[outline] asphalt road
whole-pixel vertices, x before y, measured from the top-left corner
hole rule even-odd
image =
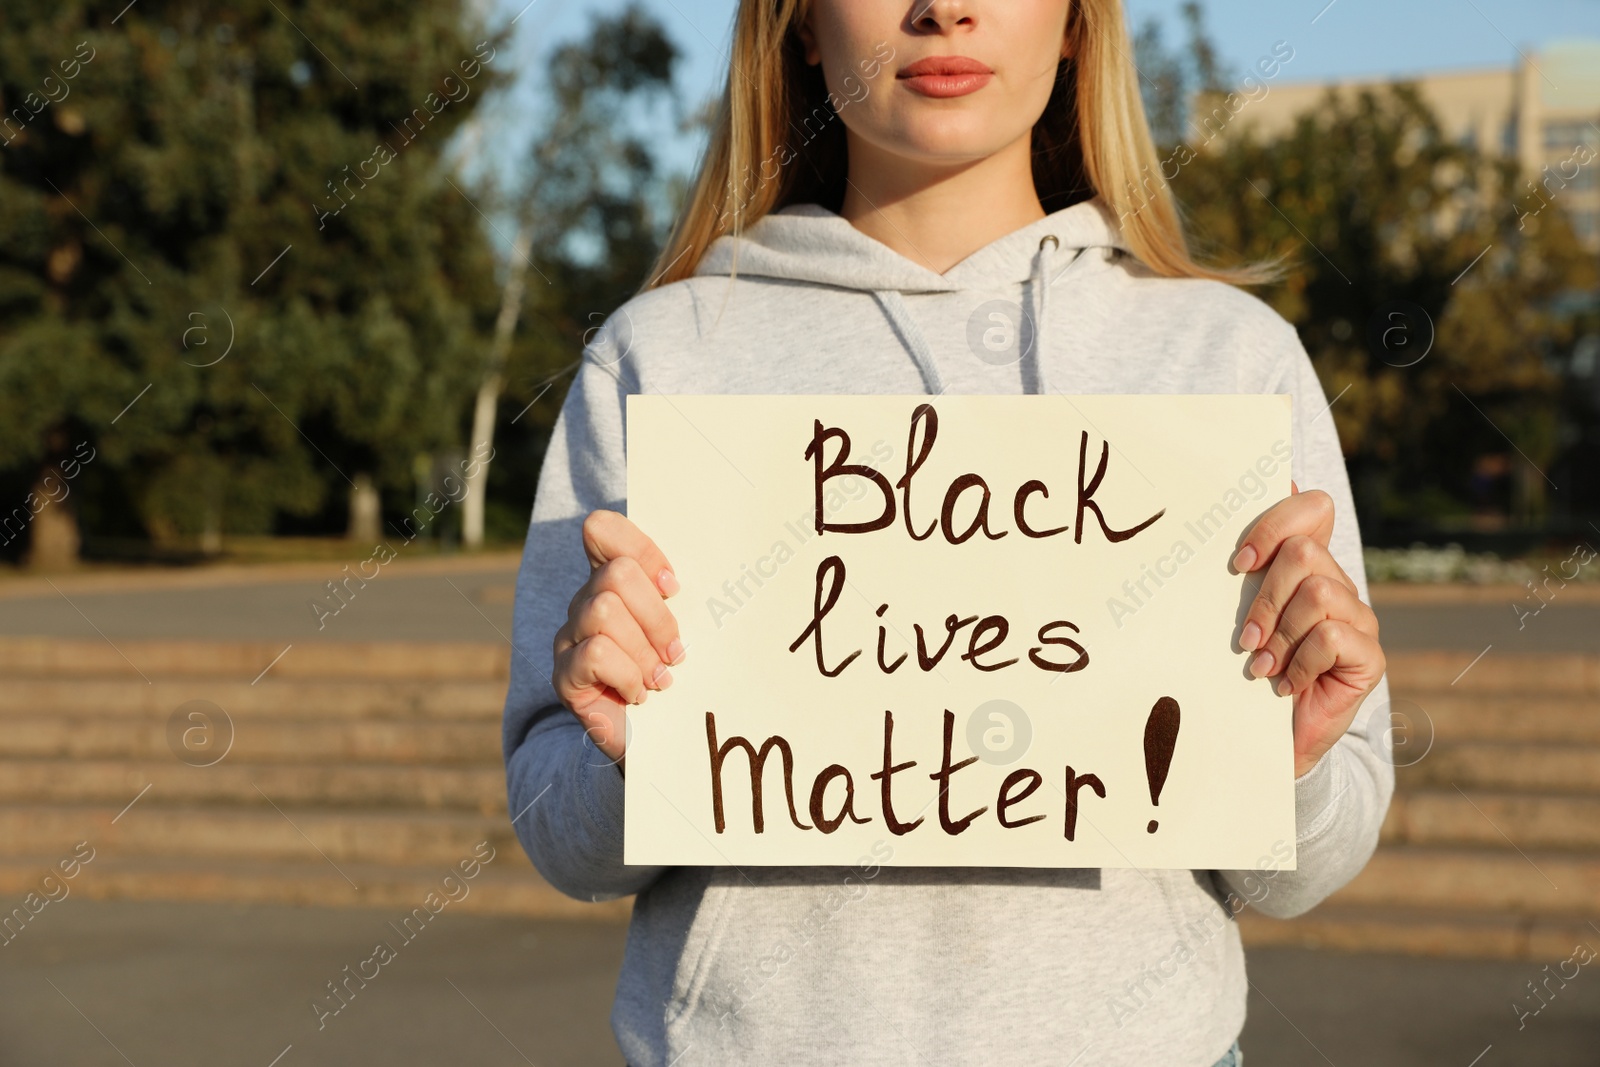
[[[52,905],[0,952],[0,1063],[8,1067],[191,1067],[237,1064],[253,1067],[377,1064],[392,1067],[469,1063],[477,1067],[621,1064],[606,1021],[625,932],[621,926],[444,914],[320,1029],[311,1003],[345,965],[367,957],[394,917],[383,911],[68,900]],[[1600,1057],[1600,980],[1584,971],[1519,1031],[1512,1008],[1540,967],[1531,963],[1439,961],[1263,949],[1248,957],[1253,990],[1243,1044],[1249,1067],[1296,1067],[1311,1064],[1370,1067],[1499,1067],[1516,1064],[1593,1067]]]
[[[56,585],[22,597],[0,585],[0,635],[50,635],[80,638],[205,638],[302,642],[360,640],[503,641],[510,632],[515,567],[501,562],[473,567],[469,566],[439,573],[392,563],[369,582],[346,584],[343,602],[327,591],[327,582],[344,582],[343,564],[296,565],[293,577],[270,580],[238,580],[185,587],[174,583],[162,586],[154,575],[140,587],[97,589],[114,581],[56,581]],[[263,572],[263,577],[285,573],[286,568]]]
[[[176,587],[148,582],[144,588],[96,590],[94,583],[57,582],[57,589],[0,585],[0,635],[53,635],[82,638],[207,637],[298,642],[356,640],[506,640],[510,634],[515,565],[503,559],[478,565],[462,559],[443,572],[391,563],[377,578],[354,589],[342,606],[327,592],[326,583],[343,578],[341,564],[297,565],[295,577]],[[1570,595],[1568,601],[1555,600],[1536,615],[1519,616],[1509,598],[1503,603],[1379,604],[1385,647],[1393,651],[1433,649],[1478,653],[1491,643],[1502,652],[1580,652],[1600,654],[1600,603]],[[337,614],[321,614],[311,605],[340,606]]]

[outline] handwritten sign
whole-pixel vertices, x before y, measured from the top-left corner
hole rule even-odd
[[[628,713],[625,862],[638,864],[849,865],[865,855],[898,865],[1211,868],[1292,867],[1295,836],[1290,702],[1248,675],[1236,638],[1255,583],[1230,571],[1229,560],[1254,519],[1290,492],[1290,412],[1288,396],[1036,396],[880,397],[632,396],[628,397],[628,514],[668,555],[683,590],[671,603],[689,653],[672,686]]]

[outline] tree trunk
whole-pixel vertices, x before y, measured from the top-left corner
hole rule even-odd
[[[32,518],[27,566],[40,570],[64,570],[74,567],[79,561],[81,537],[75,510],[69,499],[70,483],[54,463],[43,466],[32,490],[34,506],[43,505]]]
[[[365,473],[357,473],[350,494],[348,536],[352,540],[368,543],[376,543],[381,535],[381,496],[370,475]]]
[[[485,374],[476,395],[469,455],[475,457],[488,456],[492,444],[495,427],[497,405],[503,386],[503,371],[522,307],[532,234],[527,226],[521,226],[514,236],[510,263]],[[467,477],[462,516],[462,535],[466,549],[477,549],[483,543],[488,460],[484,458]]]
[[[222,529],[223,525],[220,487],[213,481],[210,494],[205,506],[199,540],[200,549],[203,554],[213,556],[221,553],[223,546]]]

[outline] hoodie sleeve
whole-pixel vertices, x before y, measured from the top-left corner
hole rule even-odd
[[[590,573],[580,531],[587,513],[599,508],[624,510],[626,481],[624,418],[626,388],[616,366],[605,366],[588,351],[564,403],[543,464],[516,588],[510,683],[504,715],[503,744],[507,767],[509,810],[520,841],[542,876],[560,891],[583,900],[598,901],[636,893],[650,884],[664,868],[623,865],[624,782],[621,773],[594,745],[575,716],[559,702],[552,683],[554,634],[567,618],[568,602]]]
[[[1393,792],[1394,774],[1389,745],[1389,683],[1384,677],[1366,699],[1347,731],[1313,768],[1295,781],[1297,870],[1271,872],[1267,878],[1250,871],[1219,871],[1223,884],[1270,917],[1289,918],[1308,911],[1356,876],[1372,855]],[[1321,489],[1333,498],[1336,517],[1329,550],[1355,582],[1361,599],[1370,603],[1363,560],[1361,539],[1347,474],[1330,407],[1312,365],[1292,327],[1284,323],[1286,354],[1263,392],[1292,394],[1294,443],[1293,478],[1301,489]]]

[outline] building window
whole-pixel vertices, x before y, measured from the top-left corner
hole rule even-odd
[[[1569,212],[1569,216],[1575,235],[1580,242],[1586,245],[1591,246],[1600,241],[1600,211],[1593,209],[1580,209]]]
[[[1600,136],[1588,123],[1581,121],[1550,122],[1544,126],[1544,141],[1546,149],[1572,149],[1583,143],[1593,144],[1600,140]]]

